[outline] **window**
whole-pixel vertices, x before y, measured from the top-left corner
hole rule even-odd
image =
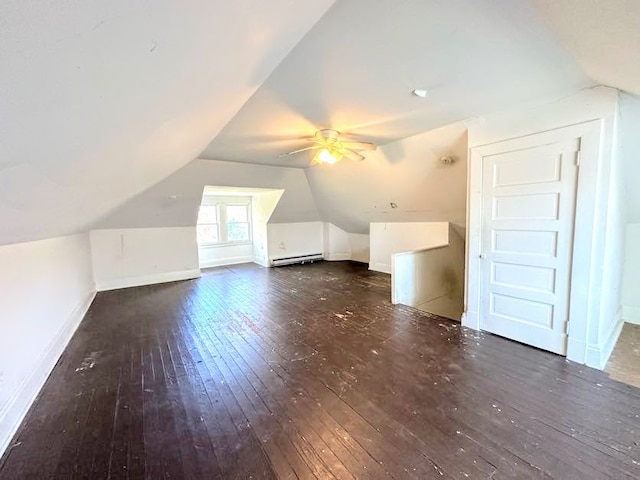
[[[217,211],[217,206],[203,206],[200,207],[198,216],[197,233],[197,238],[198,244],[215,243],[219,243],[219,227],[217,219],[218,218]]]
[[[248,205],[226,205],[226,219],[227,241],[230,242],[248,242],[250,239],[250,229]]]
[[[197,240],[199,245],[217,245],[251,243],[251,197],[222,197],[204,196],[198,215],[197,230]]]

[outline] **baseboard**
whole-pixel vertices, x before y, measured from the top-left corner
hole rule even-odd
[[[375,263],[370,263],[369,266],[369,270],[375,271],[388,274],[391,274],[391,265],[377,262]]]
[[[325,260],[330,261],[340,261],[351,260],[351,254],[349,253],[330,253],[325,255]]]
[[[254,262],[254,257],[250,255],[251,256],[245,256],[233,257],[222,259],[208,261],[200,263],[200,268],[210,268],[229,265],[233,265],[245,263],[250,263]]]
[[[464,327],[479,331],[480,330],[479,325],[479,313],[468,310],[462,313],[461,320],[461,325]]]
[[[624,320],[628,323],[634,324],[636,325],[640,325],[640,307],[630,306],[623,306],[622,309],[623,309],[622,316]]]
[[[198,278],[201,274],[199,267],[198,269],[193,269],[180,271],[168,272],[146,275],[142,276],[117,279],[106,281],[97,281],[96,286],[98,291],[105,291],[140,286],[177,281]]]
[[[587,347],[585,342],[580,340],[573,339],[569,335],[567,343],[567,353],[566,358],[571,361],[581,364],[586,364],[586,357]]]
[[[259,265],[263,267],[270,267],[268,260],[259,258],[257,257],[253,257],[252,260],[252,262]]]
[[[613,350],[621,332],[624,322],[620,316],[606,340],[600,346],[588,345],[586,353],[586,365],[595,369],[603,370]]]
[[[0,412],[0,459],[5,452],[30,408],[72,337],[89,308],[97,292],[91,291],[74,310],[44,351],[35,363],[35,367],[25,377]]]
[[[350,261],[360,263],[369,264],[369,259],[359,258],[353,258],[353,257],[349,259]]]

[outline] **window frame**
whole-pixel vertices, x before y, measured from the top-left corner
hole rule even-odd
[[[196,235],[196,238],[198,246],[210,246],[219,245],[221,237],[220,220],[220,210],[218,205],[203,205],[201,204],[199,208],[206,207],[214,207],[216,211],[216,223],[210,223],[206,222],[200,223],[199,218],[200,220],[200,211],[198,212],[198,216],[196,226],[196,233],[197,229],[200,225],[216,225],[216,229],[218,241],[216,242],[206,242],[202,243],[198,242],[198,235]]]
[[[212,242],[198,243],[198,248],[211,248],[248,245],[253,243],[252,201],[252,197],[224,197],[220,196],[204,195],[200,207],[207,206],[215,206],[218,224],[218,242]],[[231,223],[248,224],[248,239],[243,241],[228,241],[228,223],[227,206],[242,206],[246,208],[247,214],[247,222],[233,222]],[[201,225],[198,213],[198,218],[196,226]],[[204,225],[214,225],[207,223],[201,223]]]

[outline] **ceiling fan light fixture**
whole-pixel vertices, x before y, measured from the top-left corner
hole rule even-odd
[[[316,151],[310,165],[328,164],[330,165],[335,164],[345,159],[357,161],[365,160],[365,157],[358,152],[365,150],[370,151],[378,149],[373,143],[340,138],[340,132],[330,129],[324,129],[316,132],[314,137],[303,139],[308,142],[311,141],[314,145],[301,148],[278,156],[285,157],[307,151]]]
[[[334,164],[338,162],[342,159],[342,155],[335,151],[331,149],[326,148],[322,148],[317,156],[319,163],[330,164]]]

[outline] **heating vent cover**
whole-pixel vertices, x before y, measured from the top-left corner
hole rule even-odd
[[[273,266],[278,266],[289,265],[293,264],[311,262],[323,260],[324,258],[322,253],[316,253],[318,254],[300,255],[302,256],[287,257],[275,259],[272,259],[271,264]]]

